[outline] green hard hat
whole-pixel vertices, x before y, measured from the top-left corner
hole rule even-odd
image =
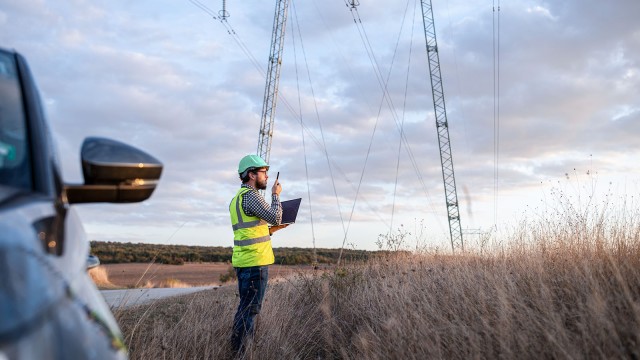
[[[260,156],[256,155],[247,155],[240,160],[238,168],[238,173],[241,174],[250,168],[260,168],[264,167],[269,168],[269,166]]]

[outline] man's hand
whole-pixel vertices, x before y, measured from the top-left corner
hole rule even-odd
[[[282,187],[277,177],[276,180],[272,187],[272,194],[276,194],[279,196],[282,190]]]
[[[289,224],[282,224],[284,225],[271,226],[269,229],[270,235],[271,235],[277,231],[281,229],[283,229],[289,226]]]

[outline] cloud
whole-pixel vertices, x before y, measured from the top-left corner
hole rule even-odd
[[[96,135],[119,139],[150,152],[165,164],[162,181],[151,200],[132,206],[92,205],[77,207],[90,233],[102,238],[145,238],[134,233],[155,227],[169,233],[186,222],[175,241],[206,242],[214,233],[229,237],[227,205],[238,184],[235,168],[242,155],[256,152],[273,20],[273,3],[227,3],[230,16],[227,27],[190,1],[108,2],[31,0],[5,1],[0,7],[0,44],[25,54],[44,94],[51,126],[60,150],[65,180],[80,183],[79,149],[84,137]],[[640,3],[628,0],[606,7],[595,1],[538,2],[525,0],[503,3],[498,13],[490,5],[456,0],[443,4],[433,4],[453,158],[464,226],[490,227],[495,207],[507,212],[530,200],[542,183],[573,171],[599,171],[600,176],[637,176],[637,170],[628,157],[638,153],[635,136],[639,132],[640,26],[635,19]],[[366,227],[346,240],[371,249],[376,234],[389,231],[392,210],[395,225],[426,217],[429,229],[447,236],[441,165],[419,2],[368,1],[355,9],[315,0],[292,4],[289,14],[271,153],[272,171],[280,171],[287,198],[312,196],[311,210],[304,206],[300,216],[317,221],[327,232],[323,241],[340,245],[349,219]],[[494,204],[496,186],[505,199]],[[216,14],[220,5],[206,5]],[[406,140],[400,145],[400,125]],[[472,217],[464,208],[473,205]]]

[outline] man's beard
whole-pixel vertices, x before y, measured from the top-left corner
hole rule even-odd
[[[267,181],[266,179],[262,181],[258,180],[256,182],[256,188],[259,190],[265,190],[267,187]]]

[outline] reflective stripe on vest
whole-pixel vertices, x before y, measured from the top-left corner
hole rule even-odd
[[[238,223],[232,225],[233,230],[235,231],[239,229],[245,229],[254,227],[260,225],[261,222],[265,222],[261,219],[246,222],[243,220],[242,213],[240,207],[240,203],[241,203],[240,199],[239,199],[235,201],[236,203],[236,211]],[[245,192],[243,194],[247,192],[245,190]]]
[[[267,222],[255,216],[250,216],[245,214],[241,206],[243,195],[252,190],[245,188],[241,188],[231,202],[229,207],[232,225],[234,232],[234,244],[232,262],[234,267],[245,267],[269,265],[274,263],[274,257],[269,234],[269,230]]]
[[[234,246],[246,246],[255,244],[268,241],[270,240],[270,236],[269,235],[261,237],[252,239],[244,240],[234,240]]]

